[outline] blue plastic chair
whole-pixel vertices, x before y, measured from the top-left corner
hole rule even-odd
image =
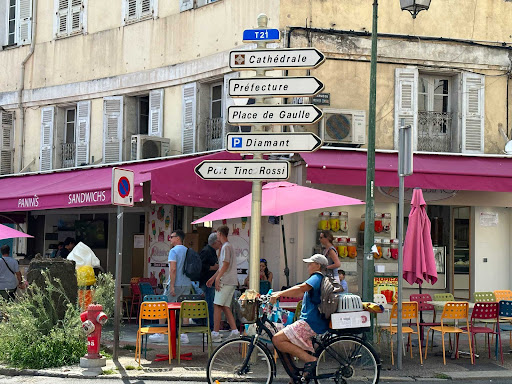
[[[147,295],[155,295],[155,293],[150,283],[148,282],[139,282],[140,291],[141,293],[141,297],[143,297]],[[167,301],[167,299],[163,300],[166,301]]]
[[[165,295],[158,295],[150,294],[148,295],[144,295],[143,298],[143,302],[150,301],[163,301],[167,302],[169,298]],[[144,355],[146,359],[147,353],[147,349],[144,345],[144,339],[147,347],[147,339],[148,335],[145,335],[145,338],[141,338],[141,348],[144,348]],[[143,325],[147,325],[151,324],[152,327],[167,327],[167,324],[155,324],[155,321],[150,321],[147,323],[143,322],[142,326]],[[142,284],[150,284],[148,283],[139,283]],[[141,288],[141,293],[142,291],[142,286]],[[152,290],[151,286],[150,287]]]
[[[500,301],[499,302],[499,317],[502,318],[502,317],[507,318],[512,318],[512,301],[508,300],[502,300]],[[509,333],[509,343],[512,347],[512,324],[510,323],[504,323],[498,322],[497,326],[499,327],[499,331],[508,331]],[[496,353],[497,355],[497,350]]]

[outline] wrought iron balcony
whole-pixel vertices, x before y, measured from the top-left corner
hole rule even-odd
[[[223,118],[212,118],[206,120],[205,140],[206,150],[212,150],[221,149],[225,147],[224,139],[223,134]]]
[[[418,151],[437,152],[458,152],[458,149],[454,149],[452,145],[452,114],[450,113],[435,112],[431,111],[423,111],[418,113]]]
[[[64,168],[75,167],[76,146],[75,143],[63,143],[61,149],[62,147],[62,167]]]

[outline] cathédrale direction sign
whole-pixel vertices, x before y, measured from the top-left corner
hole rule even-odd
[[[297,49],[273,49],[251,50],[241,50],[231,51],[229,63],[231,68],[237,70],[243,70],[265,68],[273,69],[274,68],[286,69],[301,68],[314,68],[320,65],[325,60],[325,56],[321,52],[314,48],[301,48]]]
[[[228,108],[228,123],[234,125],[246,125],[261,124],[265,125],[278,124],[299,124],[304,125],[316,123],[322,116],[323,112],[314,105],[306,104],[289,104],[284,105],[260,105],[238,106],[232,106]]]
[[[317,94],[324,88],[324,84],[314,77],[254,77],[250,78],[239,78],[229,80],[229,92],[230,96],[235,97],[268,96],[282,97],[297,96],[312,96]]]
[[[290,164],[288,161],[260,160],[228,161],[205,160],[195,167],[195,173],[204,180],[246,180],[250,181],[257,180],[287,180],[289,177]]]
[[[263,133],[227,133],[227,151],[231,152],[240,153],[248,152],[252,153],[261,152],[291,153],[302,152],[312,152],[318,149],[322,144],[322,140],[315,134],[308,132],[282,133],[274,133],[267,132]]]

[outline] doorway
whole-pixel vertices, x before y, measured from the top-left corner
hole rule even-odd
[[[471,296],[471,246],[472,248],[470,230],[471,226],[470,211],[470,207],[454,207],[452,210],[452,253],[453,256],[452,263],[453,296],[458,299],[470,300]]]

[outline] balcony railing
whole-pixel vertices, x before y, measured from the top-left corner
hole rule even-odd
[[[418,112],[418,151],[439,152],[453,152],[452,143],[452,117],[451,113],[446,113],[427,111]]]
[[[75,167],[75,154],[76,152],[75,143],[65,143],[63,144],[62,145],[62,167],[65,168],[71,167]]]

